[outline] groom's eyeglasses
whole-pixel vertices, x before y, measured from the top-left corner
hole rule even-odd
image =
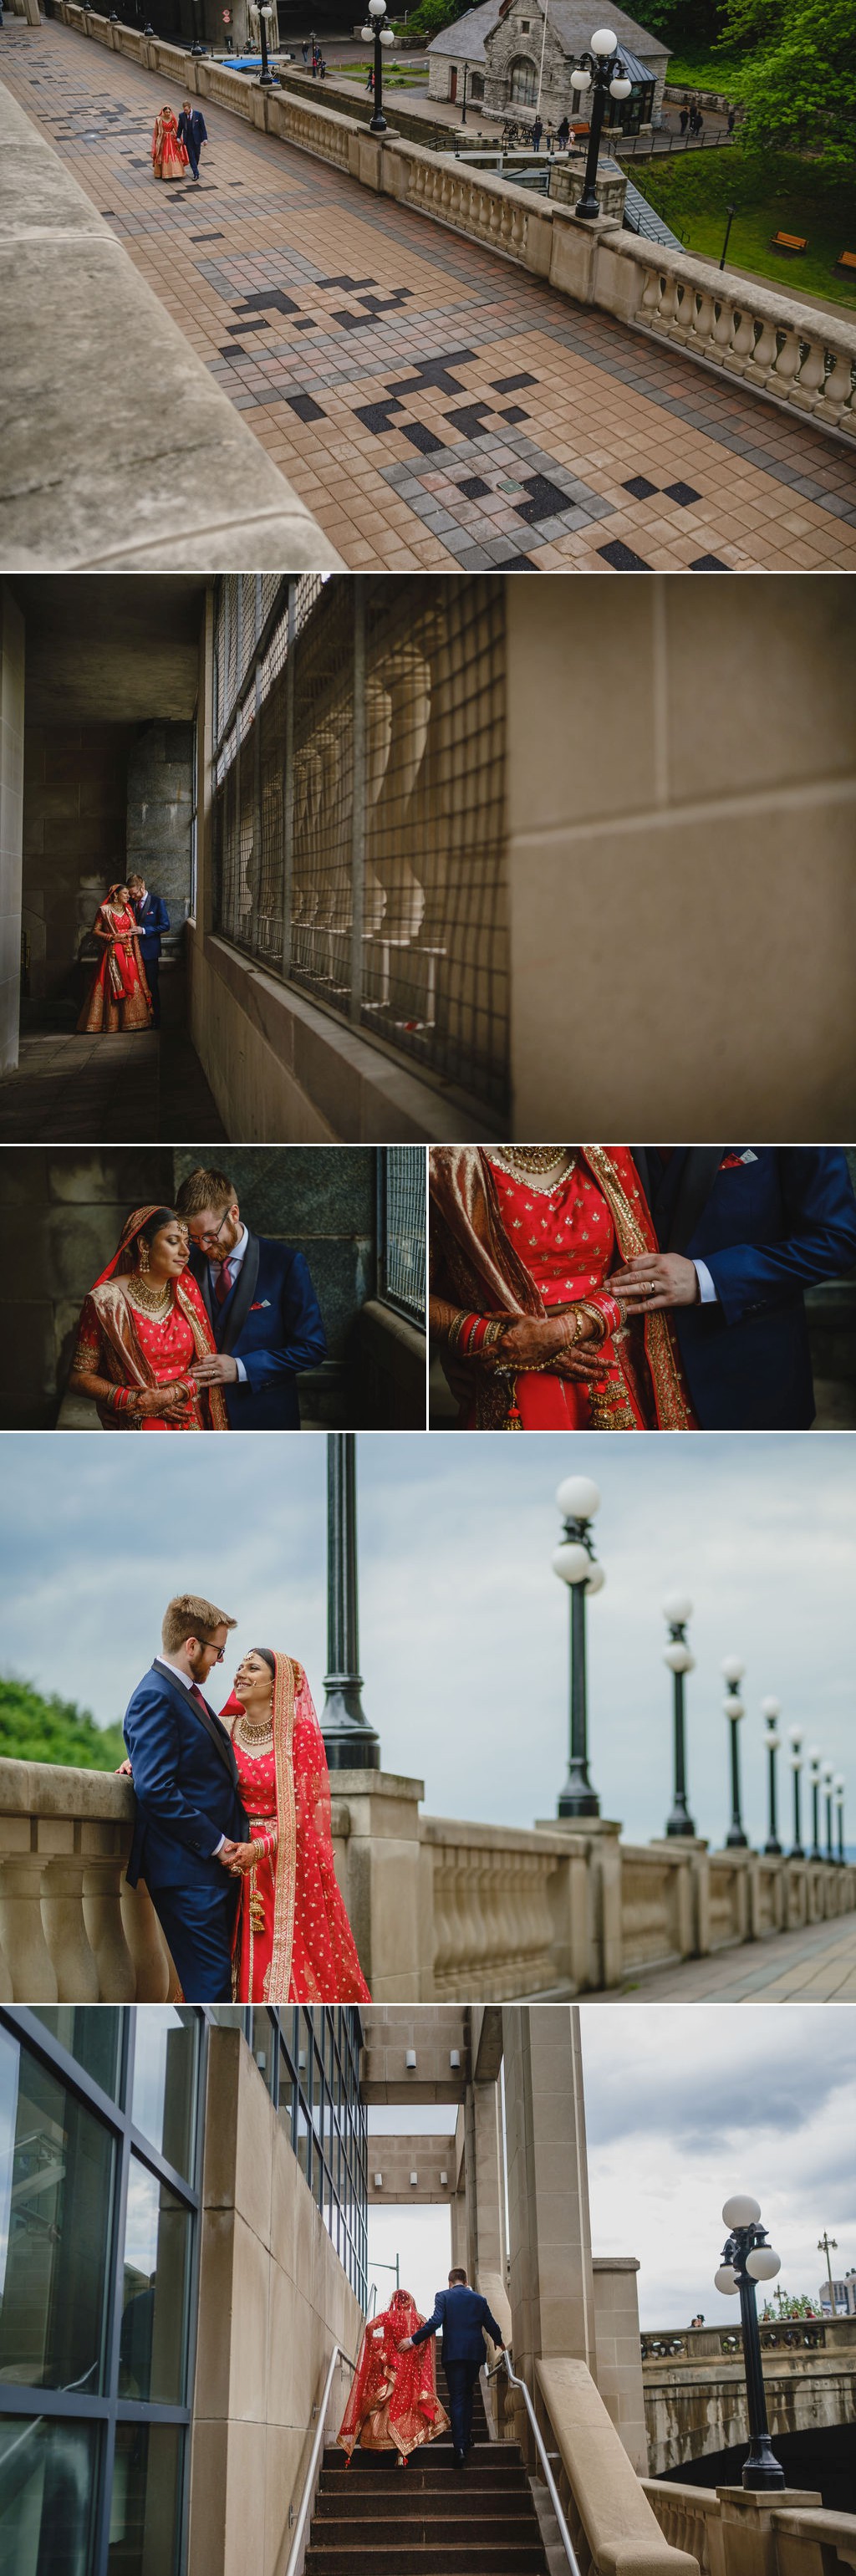
[[[222,1663],[225,1658],[225,1648],[214,1649],[215,1659],[216,1663]],[[200,1634],[198,1641],[213,1649],[213,1640]]]
[[[217,1244],[230,1211],[226,1209],[218,1227],[212,1232],[208,1232],[199,1239],[199,1248],[210,1254],[213,1248]]]

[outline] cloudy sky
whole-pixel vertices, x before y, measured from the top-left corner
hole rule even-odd
[[[760,1700],[771,1692],[841,1770],[851,1769],[856,1631],[856,1435],[521,1437],[373,1435],[359,1439],[361,1642],[365,1710],[380,1733],[384,1767],[425,1779],[427,1812],[522,1825],[553,1814],[567,1759],[568,1599],[549,1562],[560,1532],[554,1489],[568,1472],[594,1475],[603,1496],[595,1531],[608,1582],[589,1608],[591,1770],[605,1813],[621,1820],[630,1839],[661,1832],[671,1798],[671,1681],[662,1663],[662,1597],[677,1586],[691,1594],[697,1668],[688,1685],[689,1782],[697,1827],[720,1843],[728,1821],[727,1738],[719,1663],[730,1652],[746,1659],[743,1759],[746,1820],[756,1842],[767,1831]],[[320,1711],[325,1667],[324,1440],[310,1435],[192,1437],[5,1434],[1,1530],[2,1666],[90,1707],[101,1724],[117,1718],[157,1645],[161,1610],[171,1591],[200,1589],[240,1617],[236,1656],[251,1642],[285,1646],[305,1661]],[[790,1816],[790,1778],[782,1781],[784,1815]],[[848,1814],[854,1840],[856,1776]]]
[[[773,2244],[782,2258],[781,2286],[817,2297],[825,2265],[816,2248],[825,2228],[837,2239],[836,2272],[856,2268],[856,2017],[851,2006],[751,2006],[736,2014],[720,2006],[591,2006],[581,2007],[593,2251],[638,2256],[640,2317],[643,2327],[678,2327],[700,2311],[709,2323],[731,2323],[735,2304],[712,2287],[724,2237],[721,2207],[732,2191],[749,2191],[758,2201]],[[449,2219],[445,2210],[372,2212],[369,2247],[376,2262],[401,2257],[403,2279],[424,2308],[449,2266]],[[407,2110],[406,2128],[450,2129],[450,2111]],[[387,2299],[392,2275],[377,2273],[379,2306]],[[383,2125],[404,2125],[402,2113],[386,2112]]]

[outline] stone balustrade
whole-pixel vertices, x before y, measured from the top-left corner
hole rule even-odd
[[[683,2464],[704,2455],[729,2453],[745,2439],[745,2367],[738,2319],[733,2326],[688,2330],[684,2335],[645,2333],[641,2338],[642,2375],[648,2466],[654,2478],[680,2476]],[[767,2409],[773,2439],[852,2424],[856,2392],[856,2318],[790,2320],[777,2317],[760,2325]]]
[[[837,2576],[856,2569],[856,2516],[824,2511],[819,2500],[797,2497],[778,2505],[774,2495],[752,2495],[738,2488],[712,2490],[671,2481],[644,2480],[643,2489],[664,2538],[695,2560],[702,2576]]]
[[[381,140],[356,119],[279,88],[266,92],[237,72],[99,17],[73,0],[54,0],[63,22],[147,65],[186,91],[194,91],[308,152],[333,161],[374,192],[386,194],[501,253],[576,301],[608,312],[628,326],[662,340],[690,359],[732,374],[748,389],[847,441],[856,439],[856,322],[820,311],[773,285],[731,276],[704,260],[622,231],[617,200],[610,198],[612,165],[604,164],[604,213],[595,225],[578,222],[571,207],[549,199],[391,131]]]
[[[626,1975],[844,1914],[856,1908],[856,1867],[772,1859],[749,1852],[711,1853],[701,1840],[624,1845],[618,1825],[603,1821],[568,1830],[551,1821],[526,1830],[423,1815],[421,1781],[381,1772],[342,1771],[333,1775],[333,1831],[337,1870],[374,2001],[520,2000],[538,1995],[567,1997],[616,1987]],[[145,1889],[132,1893],[123,1882],[133,1811],[131,1784],[112,1774],[0,1759],[0,1995],[8,2001],[160,2000],[172,1990],[174,1973]]]
[[[146,1888],[130,1891],[124,1879],[134,1814],[131,1784],[111,1774],[0,1759],[0,1992],[4,2001],[21,2003],[161,2001],[175,1986],[174,1972]]]

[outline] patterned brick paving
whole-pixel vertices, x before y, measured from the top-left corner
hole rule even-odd
[[[856,566],[856,458],[820,433],[626,328],[571,304],[502,260],[408,210],[374,198],[345,175],[211,107],[199,185],[155,183],[148,153],[154,114],[170,85],[55,23],[36,31],[8,19],[2,63],[10,88],[56,146],[195,348],[352,567],[663,569],[830,569]]]
[[[597,1996],[597,2001],[752,2002],[856,2001],[856,1914],[804,1930],[773,1936],[676,1967],[641,1974],[607,1994]]]

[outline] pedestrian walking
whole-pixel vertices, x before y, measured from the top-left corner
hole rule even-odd
[[[532,142],[535,152],[539,153],[544,130],[540,115],[536,115],[531,131],[532,135]]]
[[[568,146],[570,135],[569,119],[565,113],[557,131],[557,141],[561,150],[566,150]]]
[[[366,90],[369,94],[373,94],[374,84],[374,68],[370,67],[367,80],[365,86]]]
[[[309,50],[307,40],[302,40],[301,47],[302,60],[304,68],[308,67],[309,57]]]
[[[689,111],[686,105],[682,105],[679,120],[681,135],[685,137],[689,120]]]
[[[733,133],[736,119],[736,111],[734,107],[728,109],[727,122],[727,131],[730,137]]]
[[[201,111],[193,107],[192,101],[185,99],[182,103],[182,111],[179,117],[177,129],[179,141],[184,143],[194,182],[199,180],[199,163],[202,145],[207,141],[207,131]]]

